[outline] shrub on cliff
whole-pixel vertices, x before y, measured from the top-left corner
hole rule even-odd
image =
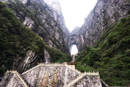
[[[110,29],[105,32],[99,41],[97,46],[92,48],[88,47],[82,52],[77,56],[77,63],[80,62],[85,67],[90,66],[94,68],[100,72],[101,78],[102,78],[110,85],[128,85],[126,84],[130,83],[130,49],[130,17],[126,17],[128,18],[124,18]]]
[[[0,75],[1,75],[7,70],[13,69],[13,67],[17,67],[19,66],[14,66],[15,63],[20,64],[24,57],[25,57],[26,53],[29,50],[33,50],[31,51],[35,52],[38,57],[43,57],[44,49],[45,48],[46,48],[53,59],[52,58],[52,62],[56,62],[58,61],[62,62],[66,60],[67,57],[66,54],[63,53],[56,49],[48,47],[42,38],[35,33],[30,29],[24,26],[17,18],[10,9],[6,7],[3,3],[0,2]],[[16,62],[14,61],[19,60]]]

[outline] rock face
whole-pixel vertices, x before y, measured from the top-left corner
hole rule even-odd
[[[18,64],[16,70],[19,70],[17,71],[22,72],[26,70],[35,65],[37,61],[37,57],[35,53],[33,51],[29,50],[26,54],[26,55],[23,59],[23,61],[22,59],[20,64],[19,62],[19,66]],[[14,63],[17,64],[17,63],[18,62]]]
[[[51,47],[57,48],[64,52],[68,52],[68,43],[67,45],[68,39],[68,31],[64,24],[64,20],[62,14],[60,14],[47,5],[44,1],[45,0],[3,0],[3,2],[8,2],[8,7],[12,9],[16,15],[20,20],[25,25],[30,28],[44,39],[45,42]]]
[[[33,31],[40,36],[41,36],[41,40],[42,39],[46,42],[47,46],[45,47],[51,47],[56,48],[65,53],[69,53],[68,42],[67,44],[68,40],[69,33],[64,24],[64,20],[62,14],[59,13],[54,10],[45,3],[44,0],[0,0],[1,1],[5,3],[6,3],[7,6],[13,10],[13,12],[22,23],[27,27]],[[50,54],[47,50],[47,48],[45,48],[40,51],[44,50],[43,55],[41,52],[40,56],[34,51],[31,50],[33,49],[27,49],[27,53],[24,54],[24,56],[16,56],[15,60],[14,58],[13,68],[14,70],[18,70],[20,73],[34,66],[38,63],[41,62],[45,62],[47,63],[51,61],[51,57],[52,58],[55,56],[50,56],[51,52]],[[39,44],[38,44],[39,46],[41,45]],[[25,50],[24,47],[23,50]]]
[[[130,15],[130,1],[128,0],[98,0],[98,1],[95,7],[91,13],[89,15],[86,20],[84,24],[79,30],[80,31],[75,32],[75,29],[72,33],[70,38],[76,38],[72,41],[75,42],[75,45],[76,43],[80,51],[85,47],[88,46],[94,46],[101,36],[103,32],[111,26],[115,24],[117,22],[122,18],[127,16]],[[69,45],[72,45],[72,42],[70,42],[71,44]]]
[[[79,34],[80,28],[77,28],[73,30],[69,35],[69,44],[68,42],[70,48],[72,45],[77,45],[77,48],[80,49],[81,44],[82,44],[80,40],[81,40],[80,38],[79,40],[80,32]],[[81,39],[83,40],[83,38]]]
[[[6,73],[4,78],[0,84],[1,87],[19,87],[50,87],[102,87],[100,79],[99,73],[85,73],[83,74],[75,69],[75,66],[71,65],[61,64],[40,64],[35,67],[31,68],[33,69],[27,70],[28,71],[22,73],[21,75],[19,74],[15,71],[11,71]]]

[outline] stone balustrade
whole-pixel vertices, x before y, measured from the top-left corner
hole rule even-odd
[[[76,70],[74,65],[60,64],[38,64],[38,65],[26,71],[21,74],[20,74],[16,71],[7,71],[3,80],[2,79],[2,84],[0,86],[5,87],[46,87],[44,86],[51,87],[102,87],[101,84],[100,77],[98,72],[93,72],[81,73],[80,71]]]

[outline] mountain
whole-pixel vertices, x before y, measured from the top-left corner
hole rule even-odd
[[[98,0],[98,1],[95,7],[86,19],[84,24],[83,25],[79,30],[78,34],[78,38],[77,38],[74,40],[79,42],[76,42],[78,47],[80,51],[84,49],[84,47],[89,46],[93,47],[93,46],[97,44],[97,42],[100,38],[102,35],[102,33],[110,27],[112,26],[119,21],[120,21],[120,19],[128,16],[129,14],[130,16],[130,4],[129,0]]]
[[[98,0],[98,1],[94,9],[93,10],[86,19],[86,20],[83,26],[77,30],[75,30],[71,33],[71,37],[69,37],[74,39],[69,42],[72,43],[76,44],[80,52],[79,53],[76,58],[76,66],[79,70],[84,72],[87,71],[99,71],[101,75],[101,77],[107,84],[115,86],[120,85],[120,86],[124,86],[129,85],[130,79],[130,69],[129,71],[130,63],[130,44],[130,4],[129,0]]]
[[[63,30],[60,23],[54,19],[53,10],[48,7],[46,3],[43,2],[45,1],[39,0],[29,0],[25,3],[24,1],[24,3],[18,0],[14,0],[12,1],[3,1],[5,4],[0,3],[0,30],[1,28],[0,35],[0,50],[1,48],[0,57],[0,61],[1,59],[0,66],[1,66],[0,71],[0,75],[4,75],[2,74],[7,70],[17,70],[20,72],[22,72],[36,65],[41,62],[46,62],[44,63],[53,62],[62,62],[70,60],[68,54],[69,56],[68,47],[66,43],[68,41],[64,39],[67,35],[66,34]]]
[[[57,1],[50,2],[49,0],[0,0],[0,67],[0,77],[8,70],[17,70],[19,74],[11,72],[13,74],[7,74],[7,76],[14,75],[19,76],[24,72],[40,63],[45,63],[41,65],[49,66],[48,62],[49,63],[62,63],[58,67],[60,72],[67,75],[67,78],[71,78],[72,73],[66,69],[62,71],[61,67],[66,68],[63,62],[67,62],[66,64],[70,64],[69,68],[77,69],[82,72],[90,72],[88,75],[94,75],[91,72],[99,72],[101,77],[102,78],[97,81],[102,82],[107,84],[111,86],[129,86],[130,80],[130,69],[129,71],[130,63],[130,5],[130,0],[98,0],[96,5],[89,15],[85,20],[85,22],[82,27],[78,27],[70,33],[68,31],[65,25],[63,16],[61,11],[60,6]],[[88,80],[85,73],[79,76],[69,83],[74,85],[77,82],[82,84],[86,84]],[[71,57],[69,51],[69,50],[72,45],[77,45],[79,53],[71,59],[76,60],[70,63]],[[48,70],[49,73],[54,74],[57,66],[53,66],[55,67],[54,71],[51,66],[49,69],[47,67],[44,71]],[[37,70],[32,71],[38,74],[44,70],[38,71],[39,67]],[[96,81],[97,79],[92,80],[92,77],[89,83],[92,87],[91,81]],[[36,78],[40,77],[35,77],[35,73],[31,75],[34,76],[35,81],[37,82]],[[66,83],[66,77],[62,80]],[[75,67],[70,65],[74,63]],[[30,77],[30,73],[27,75]]]
[[[68,37],[67,36],[66,34],[69,32],[63,32],[68,30],[66,29],[68,28],[63,27],[63,22],[62,17],[63,19],[62,15],[59,15],[59,13],[55,11],[51,8],[42,0],[23,0],[25,1],[21,0],[9,0],[8,2],[7,0],[8,6],[8,7],[12,9],[13,10],[15,14],[19,19],[22,23],[30,28],[32,28],[33,31],[42,37],[45,41],[50,47],[54,47],[59,49],[64,52],[67,52],[68,50],[66,43],[67,42],[64,38]]]

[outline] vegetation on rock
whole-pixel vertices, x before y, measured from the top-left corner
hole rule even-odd
[[[106,31],[105,31],[95,47],[86,47],[85,50],[79,53],[76,58],[76,68],[83,72],[86,71],[99,71],[101,76],[105,82],[109,84],[110,85],[126,85],[130,83],[130,17],[126,17],[128,18],[124,18],[119,22],[112,27]],[[32,50],[36,54],[38,58],[43,58],[44,56],[44,49],[46,49],[49,53],[51,57],[51,62],[61,62],[70,61],[70,56],[54,48],[49,47],[41,37],[35,33],[30,29],[24,26],[17,18],[10,9],[6,7],[7,6],[1,3],[0,4],[0,75],[1,77],[6,70],[14,69],[15,62],[16,63],[20,63],[26,55],[27,51]]]
[[[104,81],[110,85],[128,85],[126,84],[130,83],[130,17],[126,17],[126,18],[121,19],[121,21],[114,25],[111,29],[107,29],[107,31],[105,31],[101,38],[98,42],[98,45],[94,47],[86,47],[85,50],[78,54],[78,55],[76,58],[76,66],[79,70],[84,71],[95,71],[95,70],[100,72],[101,78],[103,78]]]
[[[24,26],[17,18],[10,9],[6,7],[3,3],[0,2],[0,76],[7,70],[11,70],[15,67],[18,67],[13,65],[16,63],[20,63],[26,55],[26,52],[29,50],[33,50],[31,51],[35,52],[38,57],[43,58],[44,56],[44,49],[46,49],[48,51],[52,58],[52,62],[60,62],[67,61],[67,58],[68,60],[70,56],[68,56],[65,54],[54,48],[49,48],[51,47],[47,46],[43,39],[35,33],[30,29]]]

